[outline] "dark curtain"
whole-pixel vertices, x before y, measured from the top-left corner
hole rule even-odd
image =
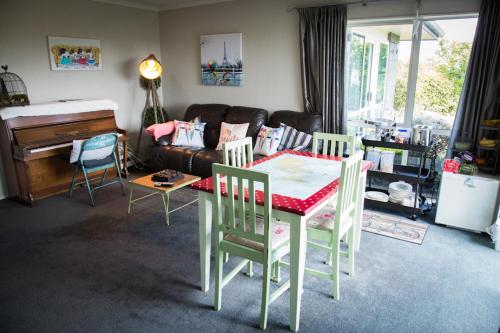
[[[500,0],[482,0],[478,21],[467,72],[450,139],[448,154],[450,156],[456,140],[460,137],[468,137],[471,141],[474,148],[479,139],[479,126],[484,119],[500,119]]]
[[[336,6],[331,6],[308,8],[299,8],[300,22],[301,54],[301,71],[304,106],[306,112],[320,112],[323,116],[323,131],[331,133],[345,133],[346,129],[344,109],[344,74],[347,13],[345,4]]]

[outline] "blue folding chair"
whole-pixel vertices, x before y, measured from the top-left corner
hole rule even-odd
[[[115,183],[120,183],[123,195],[126,195],[116,154],[116,149],[118,141],[118,135],[111,133],[93,137],[85,141],[82,146],[78,160],[73,165],[75,168],[69,192],[69,198],[71,198],[75,185],[84,184],[83,182],[78,184],[75,183],[78,174],[81,169],[84,176],[86,186],[90,196],[92,206],[95,206],[92,193],[96,190]],[[89,181],[89,174],[97,172],[104,170],[104,172],[99,185],[92,187]],[[108,170],[108,169],[116,167],[118,179],[110,182],[104,183]]]

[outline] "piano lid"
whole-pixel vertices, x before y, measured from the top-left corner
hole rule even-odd
[[[109,110],[118,111],[118,105],[113,100],[107,99],[91,99],[89,100],[74,100],[62,102],[54,102],[34,104],[23,106],[0,108],[0,118],[4,120],[17,117],[57,115],[77,113],[98,111],[103,110]]]

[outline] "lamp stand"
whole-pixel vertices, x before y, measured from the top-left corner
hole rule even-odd
[[[134,162],[135,166],[138,167],[138,162],[143,163],[139,159],[139,155],[141,146],[142,136],[144,131],[144,127],[147,111],[151,107],[150,100],[151,99],[154,117],[154,123],[157,124],[159,119],[163,122],[165,122],[164,112],[162,112],[157,91],[154,80],[150,80],[147,88],[147,92],[145,106],[143,110],[143,115],[138,136],[138,140]],[[159,118],[158,113],[161,113]]]

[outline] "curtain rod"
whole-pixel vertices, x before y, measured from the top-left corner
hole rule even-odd
[[[388,2],[397,2],[395,1],[401,2],[401,0],[359,0],[357,1],[348,1],[322,5],[302,6],[299,7],[295,6],[288,6],[287,12],[291,12],[300,8],[310,8],[326,6],[331,5],[344,5],[348,6],[357,5],[367,6],[369,4]]]

